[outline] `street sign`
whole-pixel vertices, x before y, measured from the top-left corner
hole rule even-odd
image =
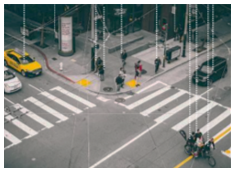
[[[171,12],[172,14],[176,14],[176,6],[172,6]]]
[[[115,11],[114,15],[118,15],[116,16],[123,14],[125,14],[127,10],[127,9],[122,8],[124,9],[117,8],[119,9],[114,9]]]

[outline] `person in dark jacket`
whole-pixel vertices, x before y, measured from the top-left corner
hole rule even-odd
[[[100,67],[99,65],[99,70],[100,80],[103,81],[104,81],[104,66],[102,64]]]
[[[126,63],[126,61],[127,55],[126,50],[123,50],[122,54],[121,55],[122,63],[123,69]]]
[[[123,83],[123,79],[121,75],[120,74],[116,77],[117,91],[120,91],[120,89]]]
[[[101,58],[99,56],[96,61],[96,68],[95,73],[97,73],[98,72],[101,65],[103,65],[103,62]]]
[[[155,74],[157,74],[157,72],[158,72],[161,61],[160,58],[156,58],[154,64],[155,62]]]

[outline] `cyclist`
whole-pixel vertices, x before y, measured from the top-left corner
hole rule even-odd
[[[186,144],[190,143],[192,146],[193,146],[196,140],[195,137],[195,132],[192,132],[188,139]]]
[[[206,152],[206,151],[210,151],[211,149],[211,145],[213,148],[213,150],[215,150],[215,146],[214,139],[212,138],[207,142],[209,143],[206,143],[203,149],[203,153],[207,153]],[[204,154],[204,155],[205,155],[206,154]]]
[[[195,158],[197,158],[199,154],[199,153],[202,149],[204,146],[204,144],[205,142],[201,132],[198,134],[198,138],[196,139],[195,146],[195,153],[194,154]]]

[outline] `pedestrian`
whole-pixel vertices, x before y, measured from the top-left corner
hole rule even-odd
[[[142,64],[140,60],[139,62],[139,69],[138,67],[139,73],[139,77],[141,77],[142,73],[142,69],[143,71],[142,66]]]
[[[122,67],[121,66],[119,73],[123,80],[122,85],[121,83],[121,88],[124,88],[124,84],[126,76],[126,72],[124,68]]]
[[[137,63],[136,62],[134,68],[135,66],[135,77],[134,78],[136,82],[136,86],[137,86],[141,85],[138,83],[139,81],[140,72],[139,74],[140,70],[139,71],[140,66],[140,61],[141,63],[140,59]]]
[[[100,81],[104,81],[104,67],[105,66],[101,65],[100,64],[99,69]]]
[[[180,23],[179,25],[179,36],[180,42],[182,42],[183,34],[183,29]]]
[[[120,91],[121,85],[122,87],[123,80],[120,74],[116,77],[116,81],[115,79],[117,86],[117,91]]]
[[[126,64],[126,60],[127,56],[126,50],[123,50],[122,54],[121,55],[122,62],[123,68],[124,68]]]
[[[103,62],[101,58],[99,56],[96,61],[96,68],[95,72],[96,74],[99,70],[99,67],[104,64],[103,63]]]
[[[179,39],[179,30],[178,26],[177,26],[174,31],[175,35],[174,40],[175,41]]]
[[[157,72],[158,72],[161,61],[160,58],[156,58],[154,64],[155,62],[155,74],[157,74]]]

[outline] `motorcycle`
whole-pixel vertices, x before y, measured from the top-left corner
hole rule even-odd
[[[204,158],[208,160],[208,164],[212,167],[215,167],[216,163],[215,159],[214,158],[211,154],[211,150],[209,149],[204,149],[203,147],[201,150],[200,148],[198,152],[194,151],[194,144],[188,141],[186,136],[186,132],[183,130],[181,130],[180,133],[183,137],[185,139],[186,143],[184,146],[184,150],[186,154],[190,156],[191,155],[195,157],[196,154],[196,157]]]

